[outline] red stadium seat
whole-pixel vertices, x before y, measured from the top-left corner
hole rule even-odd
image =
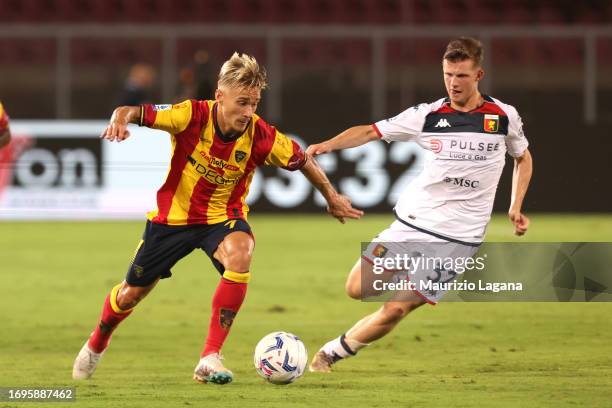
[[[416,24],[430,24],[435,20],[432,2],[425,0],[415,0],[413,4],[413,8],[409,11],[411,20]]]
[[[507,24],[528,24],[533,22],[547,24],[592,24],[609,23],[612,19],[612,3],[601,0],[592,0],[587,2],[544,0],[538,2],[526,0],[342,0],[115,0],[0,0],[0,22],[64,22],[68,23],[99,22],[174,22],[179,23],[238,22],[287,24],[296,23],[323,24],[464,24],[496,24],[500,22]]]
[[[343,0],[338,8],[338,13],[336,19],[338,23],[344,23],[349,24],[362,23],[366,22],[370,11],[369,6],[366,0]]]
[[[508,5],[504,2],[495,2],[484,0],[466,0],[465,3],[467,13],[464,20],[472,24],[479,24],[488,25],[497,24],[504,18],[506,10],[513,8],[513,5]]]
[[[600,39],[597,43],[597,58],[598,64],[612,65],[612,38],[607,38],[605,39]]]
[[[537,17],[538,23],[543,24],[553,24],[558,25],[564,23],[564,18],[560,11],[557,7],[549,6],[543,6],[538,9],[537,13]]]
[[[398,0],[368,0],[371,2],[370,13],[371,13],[368,19],[371,24],[382,24],[397,23],[401,22],[402,14],[402,3]]]
[[[463,3],[458,0],[446,0],[442,1],[434,2],[433,14],[435,15],[437,24],[458,24],[466,22],[467,13]]]

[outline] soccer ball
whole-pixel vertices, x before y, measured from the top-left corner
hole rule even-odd
[[[260,340],[255,349],[254,358],[254,365],[258,374],[271,383],[276,384],[288,384],[293,382],[304,374],[305,368],[308,360],[307,351],[303,342],[296,336],[290,333],[284,332],[274,332],[267,335]]]

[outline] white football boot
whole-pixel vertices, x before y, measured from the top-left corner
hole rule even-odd
[[[102,355],[103,355],[104,351],[101,353],[96,353],[91,350],[88,346],[88,342],[87,340],[79,352],[74,362],[72,376],[76,380],[80,380],[89,379],[93,374]]]
[[[309,366],[309,372],[323,372],[328,373],[332,371],[332,365],[339,359],[332,357],[334,356],[329,355],[322,350],[319,350],[314,356]]]
[[[213,353],[201,358],[194,371],[194,380],[203,383],[225,384],[230,383],[233,379],[233,374],[229,369],[225,368],[221,361],[222,357],[219,353]]]

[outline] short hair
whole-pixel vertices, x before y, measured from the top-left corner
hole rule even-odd
[[[452,62],[458,62],[466,60],[472,60],[476,66],[481,66],[484,58],[484,49],[480,41],[471,37],[461,37],[456,39],[451,40],[447,46],[444,54],[443,59]]]
[[[267,87],[267,75],[265,69],[259,65],[255,58],[249,55],[242,53],[235,52],[221,67],[218,77],[218,86],[236,87],[245,88],[258,88],[262,90]]]

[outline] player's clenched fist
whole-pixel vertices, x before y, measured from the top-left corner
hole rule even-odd
[[[519,211],[515,211],[511,210],[509,213],[509,217],[514,226],[515,230],[514,232],[516,236],[521,236],[525,234],[529,226],[530,221],[528,217],[523,214]]]

